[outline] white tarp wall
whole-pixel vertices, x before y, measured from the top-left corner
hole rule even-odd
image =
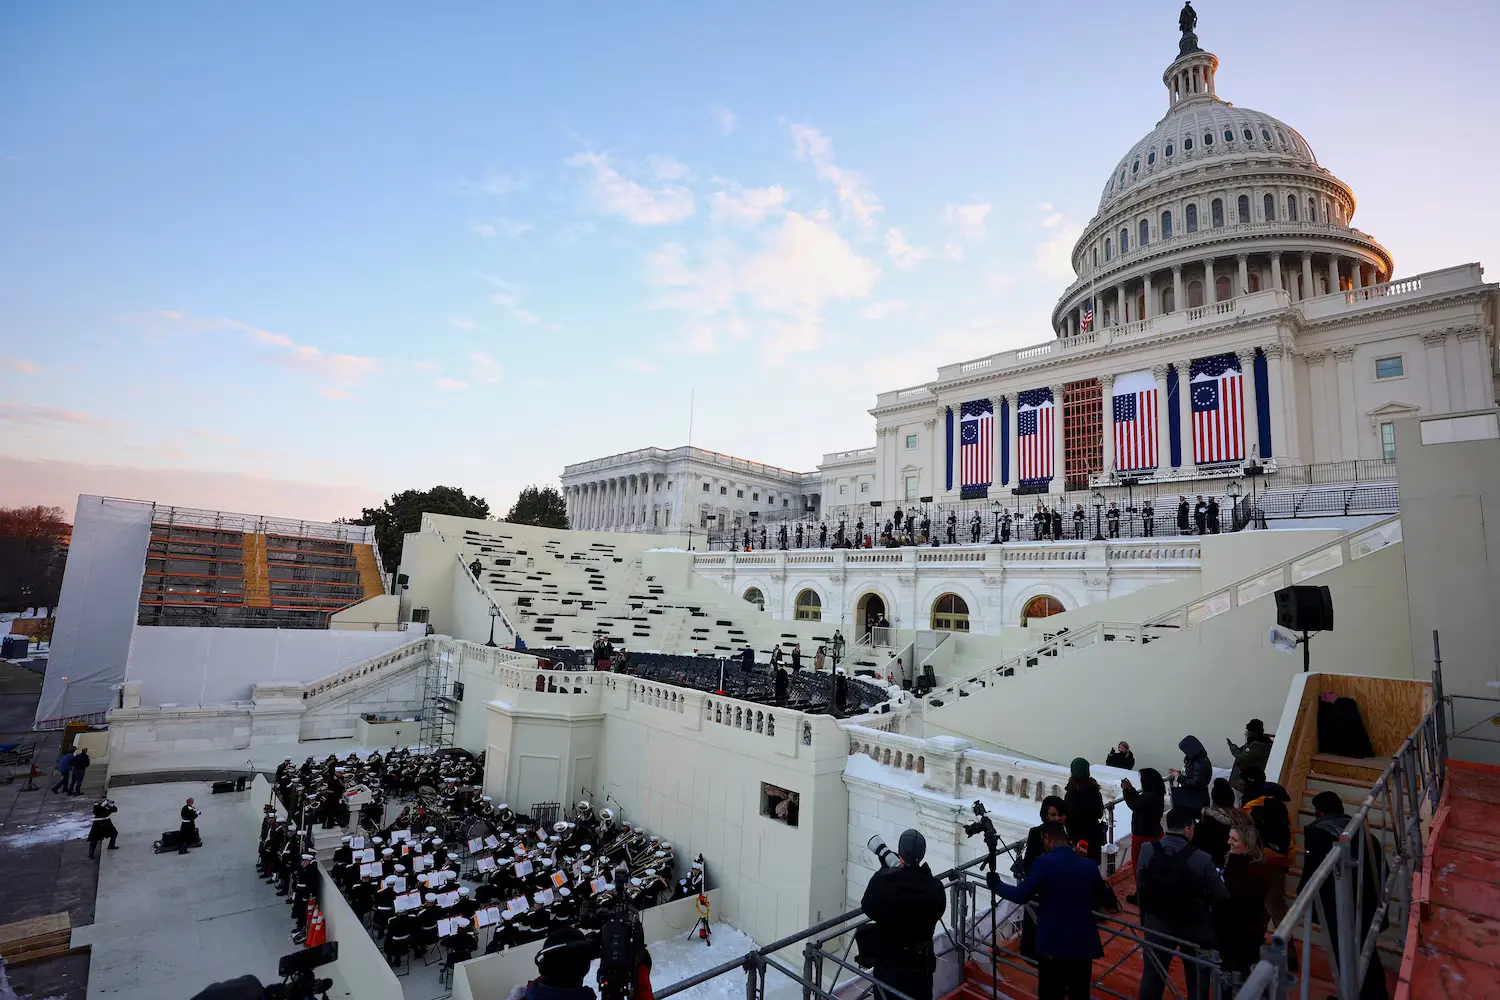
[[[132,630],[136,620],[154,506],[149,503],[81,495],[78,501],[47,669],[36,716],[38,722],[106,711],[115,705],[113,687],[124,680]]]
[[[410,641],[413,636],[405,631],[375,631],[148,626],[135,627],[123,679],[141,683],[142,705],[216,705],[249,699],[253,683],[311,682]]]

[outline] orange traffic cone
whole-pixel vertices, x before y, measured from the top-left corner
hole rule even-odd
[[[321,911],[315,909],[314,914],[309,923],[305,946],[311,948],[319,946],[326,943],[327,939],[325,919]]]

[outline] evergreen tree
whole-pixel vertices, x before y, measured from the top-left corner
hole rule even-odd
[[[539,487],[532,485],[522,489],[515,503],[503,520],[513,523],[560,529],[569,529],[565,499],[554,486]]]
[[[394,571],[399,565],[404,535],[419,530],[423,512],[482,519],[490,517],[490,507],[485,499],[468,495],[459,487],[437,486],[425,491],[408,490],[393,495],[378,508],[364,508],[361,516],[348,522],[357,525],[373,525],[383,563],[388,572]]]

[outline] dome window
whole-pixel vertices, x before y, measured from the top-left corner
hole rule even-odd
[[[1211,218],[1213,227],[1218,228],[1224,226],[1224,204],[1222,199],[1214,198],[1211,203]]]
[[[1169,143],[1165,146],[1164,155],[1169,158],[1174,155],[1174,144]]]
[[[1190,234],[1198,231],[1198,209],[1197,205],[1193,203],[1188,203],[1185,209],[1185,220],[1186,232]]]
[[[1225,142],[1233,142],[1235,139],[1235,134],[1233,128],[1227,128],[1224,130],[1223,137]]]
[[[1173,224],[1172,213],[1169,211],[1163,211],[1161,218],[1161,238],[1165,240],[1171,238],[1173,234]]]
[[[1119,248],[1122,255],[1128,252],[1129,248],[1129,232],[1127,228],[1120,231],[1120,239]]]
[[[1262,128],[1261,133],[1263,141],[1267,143],[1271,143],[1271,136],[1269,130]]]
[[[1293,222],[1298,221],[1298,206],[1296,196],[1288,194],[1287,201],[1288,220]]]
[[[1122,164],[1122,168],[1120,174],[1119,181],[1122,186],[1124,185],[1126,178],[1126,169]]]
[[[1182,143],[1185,152],[1190,152],[1193,147],[1193,141],[1192,137],[1188,136],[1183,138]]]
[[[1247,195],[1240,195],[1237,200],[1237,221],[1241,224],[1247,224],[1251,222],[1250,200]]]
[[[1277,138],[1280,143],[1285,147],[1287,141],[1285,136],[1278,128],[1277,133]]]
[[[1149,224],[1147,219],[1141,219],[1139,223],[1139,227],[1138,246],[1143,247],[1149,245]]]
[[[1245,128],[1243,131],[1243,137],[1245,141],[1249,142],[1253,141],[1253,133],[1251,129]]]
[[[1112,241],[1110,238],[1106,238],[1104,243],[1105,257],[1106,263],[1112,259]]]
[[[1205,147],[1210,147],[1213,143],[1213,136],[1211,132],[1205,132],[1203,139],[1203,143]]]
[[[1134,161],[1132,165],[1131,170],[1132,176],[1139,172],[1140,165],[1140,161],[1138,156]]]
[[[1263,214],[1265,221],[1274,221],[1276,217],[1274,197],[1268,193],[1263,196]]]
[[[1154,149],[1148,153],[1147,161],[1148,167],[1154,165],[1156,158],[1156,153]]]

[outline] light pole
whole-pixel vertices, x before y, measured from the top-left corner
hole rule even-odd
[[[1001,501],[997,500],[993,502],[994,512],[994,535],[992,544],[1001,544],[1000,530],[1002,514],[1002,505]]]
[[[1243,494],[1243,487],[1239,479],[1232,479],[1226,487],[1226,495],[1231,499],[1231,516],[1235,531],[1240,530],[1239,516],[1240,512],[1239,504]],[[1247,510],[1246,525],[1250,524],[1249,512]]]
[[[494,637],[495,623],[500,614],[499,609],[492,604],[489,610],[491,621],[489,637],[486,646],[496,648],[497,644]]]
[[[753,548],[756,540],[759,515],[759,511],[753,510],[749,512],[751,537],[751,547]],[[761,549],[765,549],[764,544]]]
[[[1102,512],[1104,505],[1104,496],[1100,490],[1095,489],[1092,494],[1092,501],[1096,511],[1096,532],[1093,541],[1104,541],[1105,537],[1102,531]]]

